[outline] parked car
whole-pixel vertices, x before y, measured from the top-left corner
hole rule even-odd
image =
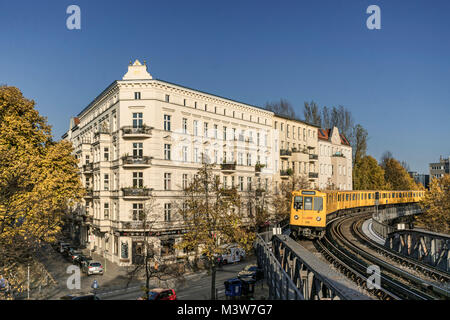
[[[218,257],[218,263],[221,264],[226,264],[231,263],[238,262],[244,259],[245,257],[245,251],[237,246],[232,244],[233,245],[228,245],[224,247],[225,251],[225,253]]]
[[[156,289],[151,289],[148,300],[176,300],[176,294],[174,290],[173,289],[169,289],[155,288]],[[145,297],[142,297],[137,300],[145,300]]]
[[[73,264],[76,264],[76,260],[82,255],[82,252],[79,250],[74,250],[72,251],[71,251],[69,256]]]
[[[79,265],[80,268],[82,268],[92,260],[92,257],[87,256],[83,255],[80,255],[76,257],[74,261],[75,264]]]
[[[60,298],[62,300],[101,300],[99,297],[93,294],[69,294],[71,295],[67,295]]]
[[[99,262],[95,262],[89,261],[91,262],[86,263],[82,270],[89,276],[89,275],[94,274],[98,274],[103,275],[104,271],[104,269],[101,263]]]
[[[243,278],[250,277],[257,281],[261,279],[263,279],[264,275],[263,269],[257,267],[259,266],[255,265],[251,264],[253,265],[247,265],[243,270],[238,273],[238,278]]]
[[[70,245],[69,243],[61,242],[59,245],[59,251],[60,253],[64,253],[65,251],[69,249]]]

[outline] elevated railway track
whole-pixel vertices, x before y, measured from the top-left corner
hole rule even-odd
[[[423,271],[434,279],[448,284],[448,275],[418,263],[386,250],[371,243],[363,233],[360,227],[363,220],[369,218],[370,214],[357,214],[353,213],[340,218],[335,219],[328,222],[325,237],[314,242],[318,251],[338,269],[359,285],[366,289],[380,299],[394,300],[405,299],[422,300],[449,299],[449,289],[410,273],[368,251],[361,243],[374,246],[373,248],[394,258],[402,264]],[[376,266],[380,268],[380,287],[371,285],[368,272],[370,266]]]

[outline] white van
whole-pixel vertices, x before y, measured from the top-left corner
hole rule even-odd
[[[242,261],[245,257],[245,250],[244,250],[240,248],[235,245],[227,245],[229,246],[225,246],[225,251],[220,257],[220,261],[224,264],[232,263]]]

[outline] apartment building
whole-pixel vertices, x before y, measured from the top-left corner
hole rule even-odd
[[[70,129],[63,137],[73,143],[75,155],[79,160],[80,176],[88,193],[75,210],[78,223],[74,228],[82,243],[111,261],[123,266],[132,264],[143,248],[143,235],[142,214],[146,212],[150,195],[154,195],[153,222],[150,237],[162,256],[173,257],[181,253],[173,247],[181,238],[184,232],[182,220],[177,214],[177,208],[182,205],[182,190],[201,165],[202,157],[215,164],[215,171],[225,186],[236,186],[241,191],[267,188],[278,168],[278,154],[273,145],[280,138],[272,133],[273,113],[254,106],[153,78],[145,64],[137,60],[128,66],[128,70],[121,80],[116,80],[75,117],[71,120]],[[315,138],[307,136],[309,140],[301,142],[305,146]],[[310,131],[312,127],[305,125]]]
[[[438,178],[442,177],[446,174],[450,174],[450,157],[445,158],[441,156],[439,162],[435,163],[430,163],[429,166],[430,175],[430,179],[434,178]]]
[[[319,167],[319,189],[322,190],[332,189],[345,190],[352,190],[352,149],[349,142],[343,134],[340,134],[337,127],[333,127],[332,129],[318,129],[318,137],[319,159],[318,163]]]
[[[275,172],[274,178],[275,182],[285,181],[292,175],[296,175],[305,176],[310,183],[310,188],[316,188],[318,185],[318,142],[317,132],[318,126],[313,125],[302,121],[279,115],[273,116],[273,127],[275,139],[274,144],[274,150],[279,150],[279,158],[275,160],[274,168]]]

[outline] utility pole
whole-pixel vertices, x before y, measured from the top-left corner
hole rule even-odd
[[[30,267],[28,263],[27,268],[27,284],[28,282],[27,287],[27,298],[29,301],[30,297]]]

